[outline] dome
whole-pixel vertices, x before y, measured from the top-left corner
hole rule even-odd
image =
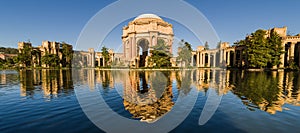
[[[160,17],[154,14],[143,14],[141,15],[140,15],[133,20],[135,20],[144,18],[148,18],[161,19]]]

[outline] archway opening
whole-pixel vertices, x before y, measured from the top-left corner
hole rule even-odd
[[[140,39],[138,42],[138,46],[139,50],[138,49],[139,53],[139,67],[145,67],[146,63],[146,57],[148,56],[149,50],[149,44],[148,40],[144,39]]]

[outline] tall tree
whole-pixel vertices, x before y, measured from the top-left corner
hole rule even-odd
[[[178,44],[180,45],[178,49],[178,54],[177,61],[178,61],[185,64],[186,65],[187,65],[191,62],[192,52],[191,44],[188,44],[190,43],[183,41],[185,40],[180,40],[182,41]]]
[[[42,56],[41,60],[43,64],[45,64],[49,67],[59,67],[59,63],[60,59],[59,59],[58,55],[54,54],[49,54],[47,53],[43,56]]]
[[[271,58],[270,63],[272,66],[276,66],[282,63],[280,61],[281,57],[280,59],[281,54],[284,54],[285,53],[282,45],[282,38],[274,31],[273,30],[270,34],[270,37],[268,39],[268,46],[272,49],[270,50]]]
[[[110,59],[110,55],[108,49],[108,47],[107,49],[104,45],[101,50],[102,55],[104,58],[104,62],[106,67],[107,66]]]
[[[283,52],[283,48],[281,45],[282,38],[274,31],[270,33],[269,37],[266,37],[266,31],[264,30],[259,29],[253,33],[249,36],[247,36],[245,40],[241,40],[235,44],[237,44],[248,47],[247,48],[244,54],[247,54],[247,59],[249,66],[249,67],[256,68],[265,68],[271,65],[271,66],[275,66],[279,64],[280,64],[280,56]]]
[[[164,41],[160,39],[157,41],[157,45],[153,46],[151,52],[152,54],[150,58],[150,63],[153,64],[155,63],[156,65],[154,66],[159,67],[170,67],[171,65],[171,63],[170,58],[171,60],[170,46],[166,45]]]
[[[64,68],[65,67],[71,67],[72,60],[73,58],[73,50],[72,45],[68,44],[64,42],[62,42],[62,50],[61,48],[62,58],[61,62]]]
[[[207,41],[206,41],[204,46],[205,48],[205,50],[209,50],[209,45]]]
[[[26,68],[27,67],[31,66],[31,61],[32,57],[31,52],[32,48],[30,46],[26,45],[24,45],[23,50],[22,48],[18,54],[17,58],[18,58],[19,63],[23,64]]]

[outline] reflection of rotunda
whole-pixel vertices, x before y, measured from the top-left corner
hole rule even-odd
[[[172,89],[172,85],[170,84],[163,85],[158,88],[159,87],[152,82],[159,82],[157,81],[153,81],[148,78],[150,74],[149,71],[145,72],[143,72],[131,71],[126,79],[124,85],[123,102],[125,108],[128,112],[134,116],[131,117],[140,119],[141,121],[145,121],[149,123],[154,122],[170,111],[174,104],[172,100],[173,96]],[[167,82],[162,80],[164,82],[169,83],[171,82]]]
[[[173,98],[172,92],[170,88],[167,88],[163,93],[162,95],[157,101],[150,104],[145,104],[141,103],[141,105],[138,101],[132,102],[132,101],[136,100],[136,97],[138,92],[132,92],[134,93],[130,95],[133,96],[131,100],[129,101],[128,102],[125,98],[123,102],[123,103],[126,110],[127,110],[132,114],[134,118],[138,118],[142,120],[140,121],[144,121],[150,123],[154,122],[171,110],[174,104],[173,100],[172,102],[172,96]],[[148,100],[145,98],[140,101]],[[127,99],[129,94],[127,94]]]
[[[174,34],[173,33],[172,25],[164,21],[163,19],[156,15],[152,14],[142,14],[134,19],[133,21],[129,22],[128,26],[123,27],[123,31],[122,40],[123,44],[124,56],[126,64],[131,66],[132,67],[142,67],[147,66],[147,59],[150,55],[149,51],[150,51],[152,47],[156,45],[158,40],[162,41],[167,45],[171,46],[171,48],[172,48]],[[169,50],[172,54],[172,49]]]

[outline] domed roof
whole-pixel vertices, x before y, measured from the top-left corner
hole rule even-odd
[[[140,15],[133,20],[135,20],[145,18],[150,18],[161,19],[163,19],[158,16],[154,14],[143,14],[141,15]]]

